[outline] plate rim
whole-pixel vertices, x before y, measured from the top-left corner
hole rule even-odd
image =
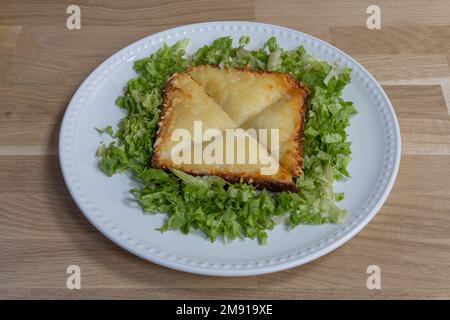
[[[63,178],[72,198],[82,213],[96,228],[101,233],[122,248],[146,260],[172,269],[201,275],[222,276],[251,276],[281,271],[305,264],[325,255],[339,247],[359,233],[373,218],[377,214],[389,195],[397,178],[401,157],[401,140],[399,123],[392,104],[380,84],[365,68],[349,55],[329,43],[310,35],[297,30],[280,26],[258,22],[242,21],[212,21],[179,26],[149,35],[130,44],[114,53],[95,68],[84,80],[74,94],[65,111],[59,133],[58,156]],[[75,172],[67,158],[70,153],[66,145],[67,136],[73,129],[72,119],[76,110],[77,101],[85,95],[87,89],[96,83],[95,77],[107,71],[106,66],[116,58],[151,39],[158,39],[158,44],[162,42],[161,36],[166,34],[166,41],[170,39],[170,35],[187,29],[200,31],[209,27],[216,28],[232,31],[234,27],[263,29],[272,32],[275,36],[280,33],[293,33],[298,37],[304,39],[335,52],[342,56],[360,69],[364,75],[375,88],[372,92],[377,90],[381,97],[381,101],[384,102],[393,125],[393,134],[395,146],[393,163],[391,167],[389,177],[384,189],[370,209],[360,221],[349,229],[344,235],[338,236],[325,246],[302,257],[298,257],[288,261],[265,261],[260,267],[256,264],[248,268],[243,266],[224,268],[211,267],[215,263],[182,257],[185,263],[180,262],[179,257],[162,253],[158,250],[146,253],[134,239],[110,223],[103,217],[94,214],[97,208],[91,206],[88,196],[78,192],[81,186],[74,177]],[[373,198],[373,189],[369,198]],[[178,258],[172,261],[171,256]],[[377,180],[375,186],[379,185]]]

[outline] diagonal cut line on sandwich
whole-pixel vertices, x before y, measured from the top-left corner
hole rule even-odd
[[[295,178],[302,173],[303,163],[303,126],[305,118],[307,89],[288,74],[242,69],[223,69],[208,65],[202,65],[174,75],[169,80],[166,86],[163,109],[153,155],[151,161],[154,167],[166,169],[176,168],[194,175],[215,175],[231,182],[244,182],[251,183],[258,187],[274,191],[296,191]],[[174,148],[180,148],[191,154],[196,154],[199,149],[206,150],[213,144],[217,145],[216,152],[221,150],[225,156],[231,152],[224,147],[229,144],[230,140],[226,133],[228,129],[245,131],[246,146],[257,145],[258,157],[256,163],[238,163],[237,156],[249,160],[252,156],[249,148],[238,150],[234,147],[234,163],[196,163],[192,162],[175,163],[172,158]],[[273,143],[270,138],[262,140],[256,132],[261,129],[268,130],[278,129],[279,135],[279,152],[271,154]],[[209,141],[204,142],[204,136],[196,134],[194,123],[200,121],[205,132],[210,128]],[[190,136],[181,143],[172,139],[174,133],[179,129],[183,129]],[[274,174],[262,174],[268,161],[279,169]]]

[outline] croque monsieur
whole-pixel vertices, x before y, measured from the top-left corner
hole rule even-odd
[[[186,72],[174,74],[169,80],[166,86],[162,113],[151,162],[154,167],[165,169],[175,168],[194,175],[213,175],[221,177],[230,182],[246,182],[273,191],[296,191],[295,178],[303,172],[303,129],[306,111],[306,99],[308,92],[305,86],[288,74],[245,69],[222,69],[208,64],[190,68]],[[226,129],[234,129],[244,135],[248,145],[257,145],[259,154],[256,161],[249,161],[254,150],[249,148],[237,150],[235,144],[231,144],[235,152],[233,161],[219,162],[204,161],[200,162],[193,161],[181,162],[173,161],[174,149],[194,155],[199,145],[206,150],[214,143],[224,139]],[[271,135],[266,140],[253,133],[261,129],[278,129],[278,152],[273,152]],[[207,142],[202,135],[195,134],[195,124],[201,121],[202,131],[213,128],[215,133]],[[176,129],[183,129],[190,134],[190,140],[181,144],[173,138]],[[264,164],[262,158],[276,163],[277,171],[270,174],[263,174]],[[216,153],[231,154],[225,143],[221,144],[224,150],[215,150]],[[244,163],[237,161],[237,157],[245,158]]]

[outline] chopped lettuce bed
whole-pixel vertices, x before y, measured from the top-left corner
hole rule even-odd
[[[258,239],[261,244],[267,243],[267,230],[273,229],[276,224],[283,221],[293,228],[300,224],[340,223],[347,212],[335,204],[344,198],[344,194],[333,192],[333,182],[350,176],[346,169],[351,157],[351,150],[345,129],[350,125],[349,118],[356,113],[353,103],[342,99],[342,91],[350,81],[351,69],[340,69],[336,66],[316,59],[308,54],[302,46],[293,51],[286,51],[279,47],[276,38],[272,37],[259,50],[246,50],[246,45],[250,42],[250,37],[241,37],[238,47],[233,47],[231,37],[223,37],[201,48],[191,56],[184,53],[189,40],[183,40],[172,46],[165,45],[149,57],[135,62],[134,67],[138,76],[128,82],[124,94],[117,99],[117,105],[127,111],[127,116],[121,120],[115,133],[110,125],[102,130],[96,129],[100,134],[106,133],[116,139],[108,145],[102,143],[98,151],[100,168],[109,176],[129,170],[140,184],[140,188],[130,190],[145,213],[166,213],[168,218],[159,231],[178,230],[187,235],[192,229],[200,229],[212,242],[221,236],[225,241],[240,238]],[[195,177],[177,170],[169,172],[151,167],[149,160],[152,155],[163,99],[163,92],[166,81],[172,74],[185,70],[188,65],[215,64],[225,68],[249,66],[254,69],[287,72],[306,84],[310,90],[305,131],[305,167],[304,176],[297,179],[298,193],[284,192],[278,194],[257,190],[249,184],[231,184],[215,176]]]

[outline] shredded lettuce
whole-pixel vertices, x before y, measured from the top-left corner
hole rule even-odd
[[[302,46],[293,51],[285,51],[279,46],[275,37],[269,38],[264,46],[257,50],[246,50],[246,45],[251,41],[247,35],[239,39],[239,46],[234,47],[232,37],[217,38],[212,44],[204,46],[192,55],[186,55],[185,49],[189,41],[185,39],[172,46],[165,45],[147,58],[135,62],[134,69],[139,75],[128,82],[123,95],[117,99],[117,105],[127,111],[127,115],[121,120],[115,133],[110,125],[98,133],[107,133],[116,139],[108,145],[101,144],[98,152],[100,168],[109,176],[129,170],[142,186],[130,191],[145,212],[167,214],[168,218],[159,231],[177,230],[187,234],[193,229],[200,229],[213,242],[220,236],[225,240],[244,238],[258,239],[261,244],[267,243],[267,231],[284,220],[291,228],[301,224],[340,223],[347,212],[335,204],[344,198],[344,193],[334,193],[333,182],[349,177],[346,167],[351,159],[351,150],[345,129],[350,125],[350,117],[356,113],[353,103],[342,99],[342,91],[350,81],[351,70],[347,68],[339,70],[337,66],[311,57]],[[231,184],[218,177],[211,176],[195,177],[178,170],[167,172],[149,166],[163,101],[163,92],[167,79],[173,74],[184,70],[190,65],[215,64],[223,68],[248,67],[259,70],[273,70],[290,74],[307,85],[310,91],[305,129],[305,175],[297,179],[298,193],[284,192],[276,194],[265,190],[259,191],[249,184]]]

